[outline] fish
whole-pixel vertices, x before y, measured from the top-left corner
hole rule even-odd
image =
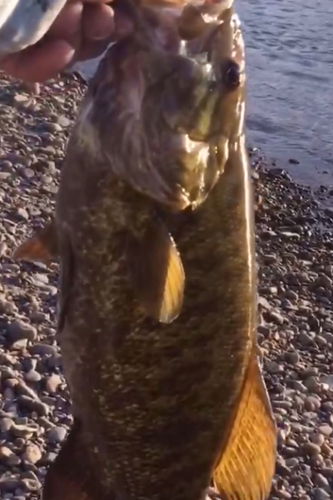
[[[13,255],[16,259],[50,261],[59,255],[60,273],[58,312],[58,338],[62,354],[64,370],[72,401],[74,423],[58,455],[47,471],[42,500],[202,500],[209,486],[213,484],[223,500],[267,500],[275,470],[277,437],[276,426],[257,353],[256,322],[256,276],[254,230],[254,207],[245,132],[246,79],[245,49],[240,22],[232,4],[207,2],[165,9],[122,1],[136,23],[135,33],[111,46],[90,83],[68,143],[57,196],[55,216],[49,226],[32,235]]]

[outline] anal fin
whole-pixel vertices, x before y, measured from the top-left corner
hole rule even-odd
[[[25,260],[35,262],[41,262],[47,265],[49,265],[51,261],[56,259],[59,253],[58,248],[58,240],[55,220],[54,219],[42,228],[35,231],[33,235],[16,248],[13,254],[13,260]]]
[[[101,491],[100,483],[96,479],[89,458],[88,451],[82,441],[82,427],[79,419],[74,419],[73,425],[58,455],[48,469],[45,480],[42,499],[47,500],[110,500],[114,498],[110,492]]]
[[[277,439],[277,432],[269,399],[255,353],[253,352],[240,397],[238,406],[228,438],[224,444],[219,460],[213,472],[213,481],[223,500],[266,500],[271,489],[272,481],[275,470]]]
[[[129,237],[127,247],[127,256],[130,278],[137,295],[139,301],[145,310],[147,315],[163,323],[171,323],[179,314],[182,306],[183,300],[185,281],[185,275],[181,258],[174,242],[167,229],[161,221],[157,220],[151,220],[141,240],[134,237]]]

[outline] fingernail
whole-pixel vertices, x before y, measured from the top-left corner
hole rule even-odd
[[[114,30],[114,18],[112,9],[106,5],[99,5],[99,9],[94,9],[91,5],[91,8],[87,8],[84,13],[83,25],[84,33],[84,37],[93,41],[98,41],[103,40],[110,37]]]

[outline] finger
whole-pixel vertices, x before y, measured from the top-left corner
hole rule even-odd
[[[110,25],[106,31],[110,35],[102,40],[93,39],[94,33],[90,32],[88,26],[84,24],[84,33],[86,37],[82,39],[81,47],[77,54],[77,60],[82,61],[97,57],[105,51],[109,43],[125,37],[133,30],[133,23],[128,18],[128,17],[119,12],[113,13],[112,11],[111,16],[112,16]],[[88,19],[92,19],[88,14],[84,21],[88,23]],[[86,16],[86,10],[83,15]],[[110,26],[113,28],[110,31]]]
[[[24,80],[28,82],[40,82],[54,77],[66,66],[72,61],[75,51],[73,47],[63,40],[46,40],[41,43],[27,49],[21,52],[8,57],[1,62],[1,69],[16,78]]]
[[[76,54],[75,61],[84,61],[95,58],[101,55],[107,48],[110,42],[110,40],[97,41],[93,42],[90,40],[86,40],[82,42],[80,49]]]
[[[110,3],[114,0],[81,0],[82,3],[87,4],[91,3],[92,4],[105,4]],[[68,3],[74,3],[78,2],[78,0],[68,0]]]
[[[114,29],[109,37],[102,40],[93,40],[85,38],[81,41],[81,46],[76,56],[76,60],[81,61],[94,58],[99,56],[106,50],[108,45],[112,42],[118,40],[127,36],[133,31],[133,24],[128,17],[118,12],[115,12],[113,21],[114,25]]]
[[[76,3],[67,4],[62,10],[50,28],[47,35],[50,37],[58,38],[66,40],[70,40],[74,36],[81,32],[81,19],[83,11],[83,4],[80,2],[74,2]]]
[[[102,40],[106,38],[110,38],[114,30],[114,18],[113,11],[108,5],[102,4],[88,4],[84,6],[82,18],[82,33],[84,39],[93,40]]]

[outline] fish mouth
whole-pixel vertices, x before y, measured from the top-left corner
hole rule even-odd
[[[237,100],[237,88],[245,82],[244,59],[244,46],[238,18],[230,8],[216,23],[204,23],[207,29],[193,41],[181,43],[186,47],[184,53],[180,45],[174,53],[175,46],[170,50],[170,37],[180,38],[170,27],[170,23],[176,29],[176,22],[165,22],[156,17],[157,26],[152,25],[149,44],[145,46],[140,36],[134,35],[112,45],[91,85],[91,93],[94,101],[93,112],[97,121],[107,114],[108,118],[104,122],[144,121],[147,107],[149,117],[161,111],[168,126],[179,133],[187,133],[193,141],[208,141],[221,130],[219,115],[230,106],[226,103]],[[235,87],[226,88],[227,82],[221,73],[223,67],[227,68],[231,61],[238,69],[239,81]],[[215,1],[206,0],[200,4],[205,6],[229,4],[230,0]],[[154,106],[145,106],[148,100],[155,100]],[[168,32],[169,39],[166,43],[162,32]],[[156,38],[156,46],[151,42]],[[94,93],[94,82],[97,89]]]
[[[241,28],[241,22],[239,17],[236,13],[232,13],[231,21],[233,24],[233,28],[234,32],[233,39],[233,44],[232,57],[234,61],[238,64],[242,73],[245,78],[245,46]]]

